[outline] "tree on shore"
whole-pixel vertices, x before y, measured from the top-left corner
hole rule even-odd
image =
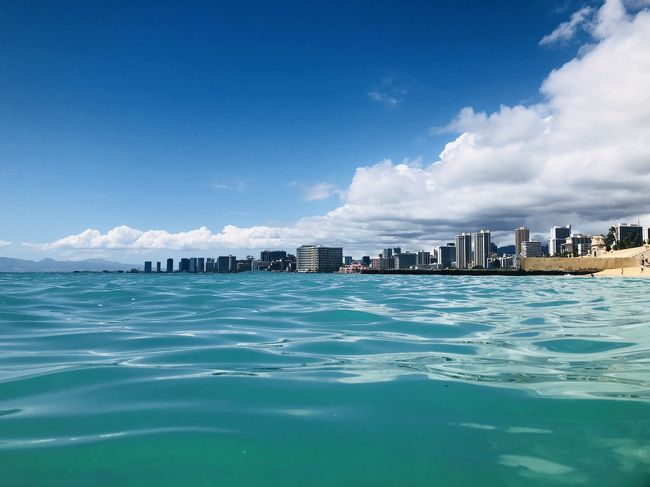
[[[618,246],[623,249],[630,248],[638,247],[642,245],[642,239],[640,235],[635,233],[628,234],[621,244]]]
[[[604,241],[606,247],[606,251],[610,251],[613,247],[615,251],[619,249],[616,248],[616,230],[614,226],[613,226],[611,227],[610,227],[609,231]]]

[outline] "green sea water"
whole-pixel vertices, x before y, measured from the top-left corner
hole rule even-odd
[[[246,273],[230,275],[0,274],[0,486],[80,485],[475,486],[570,485],[649,486],[650,478],[650,280],[555,277],[487,277],[319,275]]]

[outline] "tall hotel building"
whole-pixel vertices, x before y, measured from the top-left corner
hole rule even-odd
[[[303,245],[297,249],[296,257],[297,259],[297,272],[335,272],[339,270],[342,264],[343,254],[343,249],[340,247],[328,247],[312,245]]]
[[[515,255],[520,255],[522,252],[522,243],[530,240],[530,235],[529,228],[525,227],[520,227],[515,230]]]
[[[431,261],[431,253],[426,251],[418,251],[417,254],[417,261],[416,265],[421,266],[426,266],[430,265]]]
[[[456,267],[459,269],[467,269],[470,267],[471,259],[471,234],[467,233],[463,233],[456,236]]]
[[[215,268],[216,272],[220,273],[224,273],[235,272],[237,271],[236,257],[230,255],[228,256],[219,256],[215,262]]]
[[[488,265],[488,259],[490,255],[490,250],[491,238],[489,230],[480,230],[482,231],[472,234],[474,254],[474,266],[479,266],[484,269],[487,269]]]
[[[571,225],[565,226],[556,226],[552,227],[550,232],[549,247],[549,256],[559,255],[561,251],[561,245],[565,243],[567,238],[571,236]]]
[[[453,242],[438,247],[438,254],[437,263],[444,268],[450,268],[456,257],[456,248]]]
[[[642,245],[644,240],[643,235],[643,227],[636,224],[619,223],[619,224],[614,225],[617,244],[625,240],[632,234],[634,239],[638,244],[638,245]]]
[[[537,258],[542,257],[541,242],[535,241],[522,241],[521,258],[529,258],[533,257]]]

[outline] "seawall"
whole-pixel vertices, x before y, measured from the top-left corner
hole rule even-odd
[[[584,271],[591,271],[595,272],[608,269],[617,269],[629,267],[635,267],[639,265],[639,261],[638,257],[582,257],[578,258],[568,257],[544,257],[540,258],[521,258],[521,269],[526,272],[541,271],[561,271],[565,272]]]

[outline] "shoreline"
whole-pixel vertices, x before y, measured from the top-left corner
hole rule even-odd
[[[596,270],[578,270],[569,272],[561,270],[534,270],[528,271],[512,269],[439,269],[435,270],[415,269],[395,269],[381,270],[369,269],[361,271],[355,274],[417,275],[438,275],[461,276],[538,276],[551,275],[555,276],[578,275],[586,275],[595,274]]]
[[[637,266],[635,267],[629,267],[610,269],[603,270],[593,274],[596,277],[622,277],[645,278],[650,278],[650,267],[645,267]]]

